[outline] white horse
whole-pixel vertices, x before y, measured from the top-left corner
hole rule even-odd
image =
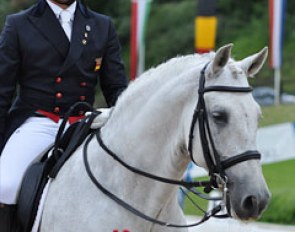
[[[128,164],[146,172],[162,177],[180,180],[191,158],[188,151],[189,136],[192,119],[198,98],[200,72],[209,61],[209,64],[205,70],[206,86],[220,86],[249,87],[247,76],[253,76],[260,70],[267,56],[267,48],[240,61],[235,61],[230,57],[232,44],[220,48],[217,52],[201,55],[197,54],[174,58],[163,64],[146,72],[130,85],[118,100],[117,104],[105,125],[101,128],[101,136],[106,146]],[[85,170],[82,145],[66,163],[51,184],[45,204],[40,232],[110,232],[127,230],[131,232],[187,231],[187,227],[178,229],[157,225],[136,216],[119,205],[99,190],[91,181]],[[95,136],[87,148],[89,164],[95,178],[109,191],[144,214],[161,221],[166,221],[176,224],[187,224],[177,201],[178,186],[162,183],[134,173],[124,167],[111,157],[100,147]],[[248,150],[256,150],[256,133],[261,110],[249,92],[224,92],[210,91],[204,95],[209,123],[213,141],[221,160],[240,154]],[[249,159],[229,167],[225,172],[228,182],[229,199],[227,203],[233,217],[245,220],[258,218],[267,205],[270,195],[261,170],[259,160]],[[198,131],[198,125],[193,129],[194,133],[192,156],[198,165],[207,169]]]

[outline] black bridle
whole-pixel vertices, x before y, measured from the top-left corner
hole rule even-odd
[[[196,164],[196,163],[193,157],[193,143],[195,126],[198,121],[200,139],[204,158],[209,171],[209,175],[211,180],[211,186],[204,191],[210,192],[211,187],[217,187],[220,180],[216,180],[216,178],[222,179],[222,182],[227,182],[227,178],[225,172],[226,169],[231,167],[241,162],[254,159],[261,159],[261,155],[258,151],[254,150],[245,151],[244,153],[234,156],[222,161],[220,160],[220,156],[217,151],[212,137],[209,125],[208,115],[206,110],[206,106],[204,98],[204,94],[208,92],[218,91],[219,92],[232,92],[247,93],[252,92],[253,88],[251,87],[220,86],[211,86],[205,87],[205,72],[208,65],[207,63],[202,70],[199,81],[199,86],[198,95],[199,93],[198,102],[196,108],[195,108],[192,121],[189,134],[189,141],[188,150],[192,161]]]
[[[257,151],[248,151],[222,161],[215,147],[210,131],[204,98],[204,93],[212,91],[233,92],[251,92],[253,88],[249,87],[217,86],[213,86],[205,87],[205,72],[208,64],[202,69],[201,73],[199,87],[199,96],[197,105],[194,111],[193,117],[190,129],[188,149],[192,161],[195,162],[193,156],[193,143],[195,126],[198,121],[199,125],[199,132],[204,156],[209,172],[210,180],[206,181],[188,182],[170,179],[154,175],[141,170],[129,165],[120,158],[111,150],[106,146],[101,137],[100,130],[94,132],[89,136],[84,145],[83,152],[83,157],[86,170],[87,173],[94,185],[110,198],[116,202],[125,209],[139,217],[158,225],[169,227],[181,228],[197,226],[214,216],[219,217],[216,214],[222,210],[223,205],[218,205],[211,210],[205,213],[202,219],[198,222],[188,225],[180,225],[161,221],[146,215],[120,199],[101,185],[91,171],[87,156],[87,151],[89,143],[95,135],[99,144],[106,153],[123,166],[130,171],[150,179],[165,183],[184,187],[190,190],[197,187],[205,187],[205,192],[209,193],[213,188],[222,188],[225,199],[227,190],[226,186],[227,182],[227,178],[224,170],[238,163],[253,159],[260,159],[262,155]],[[193,190],[198,196],[200,193]],[[203,197],[209,200],[209,198]]]

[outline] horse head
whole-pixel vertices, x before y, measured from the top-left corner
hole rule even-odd
[[[207,169],[211,175],[217,175],[225,184],[228,191],[225,195],[226,206],[232,216],[243,220],[254,219],[258,218],[266,207],[270,197],[270,194],[262,173],[260,162],[260,154],[256,150],[256,134],[261,113],[260,107],[255,101],[251,93],[251,89],[248,83],[247,77],[253,77],[261,68],[267,56],[267,48],[262,49],[261,51],[240,61],[235,61],[230,58],[232,45],[231,44],[223,47],[218,50],[213,58],[203,70],[204,86],[199,86],[199,98],[198,107],[203,100],[203,107],[196,108],[196,111],[205,111],[204,120],[197,116],[196,120],[203,121],[193,128],[195,134],[200,134],[200,140],[193,143],[197,143],[191,152],[197,164]],[[203,152],[203,157],[197,154]],[[224,185],[222,185],[222,191],[224,191]]]

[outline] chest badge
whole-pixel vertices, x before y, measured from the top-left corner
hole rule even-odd
[[[95,61],[95,70],[94,71],[96,72],[100,70],[102,62],[102,58],[96,58]]]

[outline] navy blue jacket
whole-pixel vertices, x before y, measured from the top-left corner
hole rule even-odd
[[[38,109],[55,113],[62,116],[76,101],[84,101],[93,104],[95,99],[95,94],[99,84],[108,105],[113,106],[121,93],[127,86],[127,81],[120,53],[120,45],[113,25],[109,17],[94,12],[88,9],[78,1],[73,24],[71,44],[68,40],[57,18],[45,0],[39,0],[37,4],[22,12],[8,16],[0,38],[0,149],[13,131]],[[82,114],[85,109],[77,109],[76,114]]]

